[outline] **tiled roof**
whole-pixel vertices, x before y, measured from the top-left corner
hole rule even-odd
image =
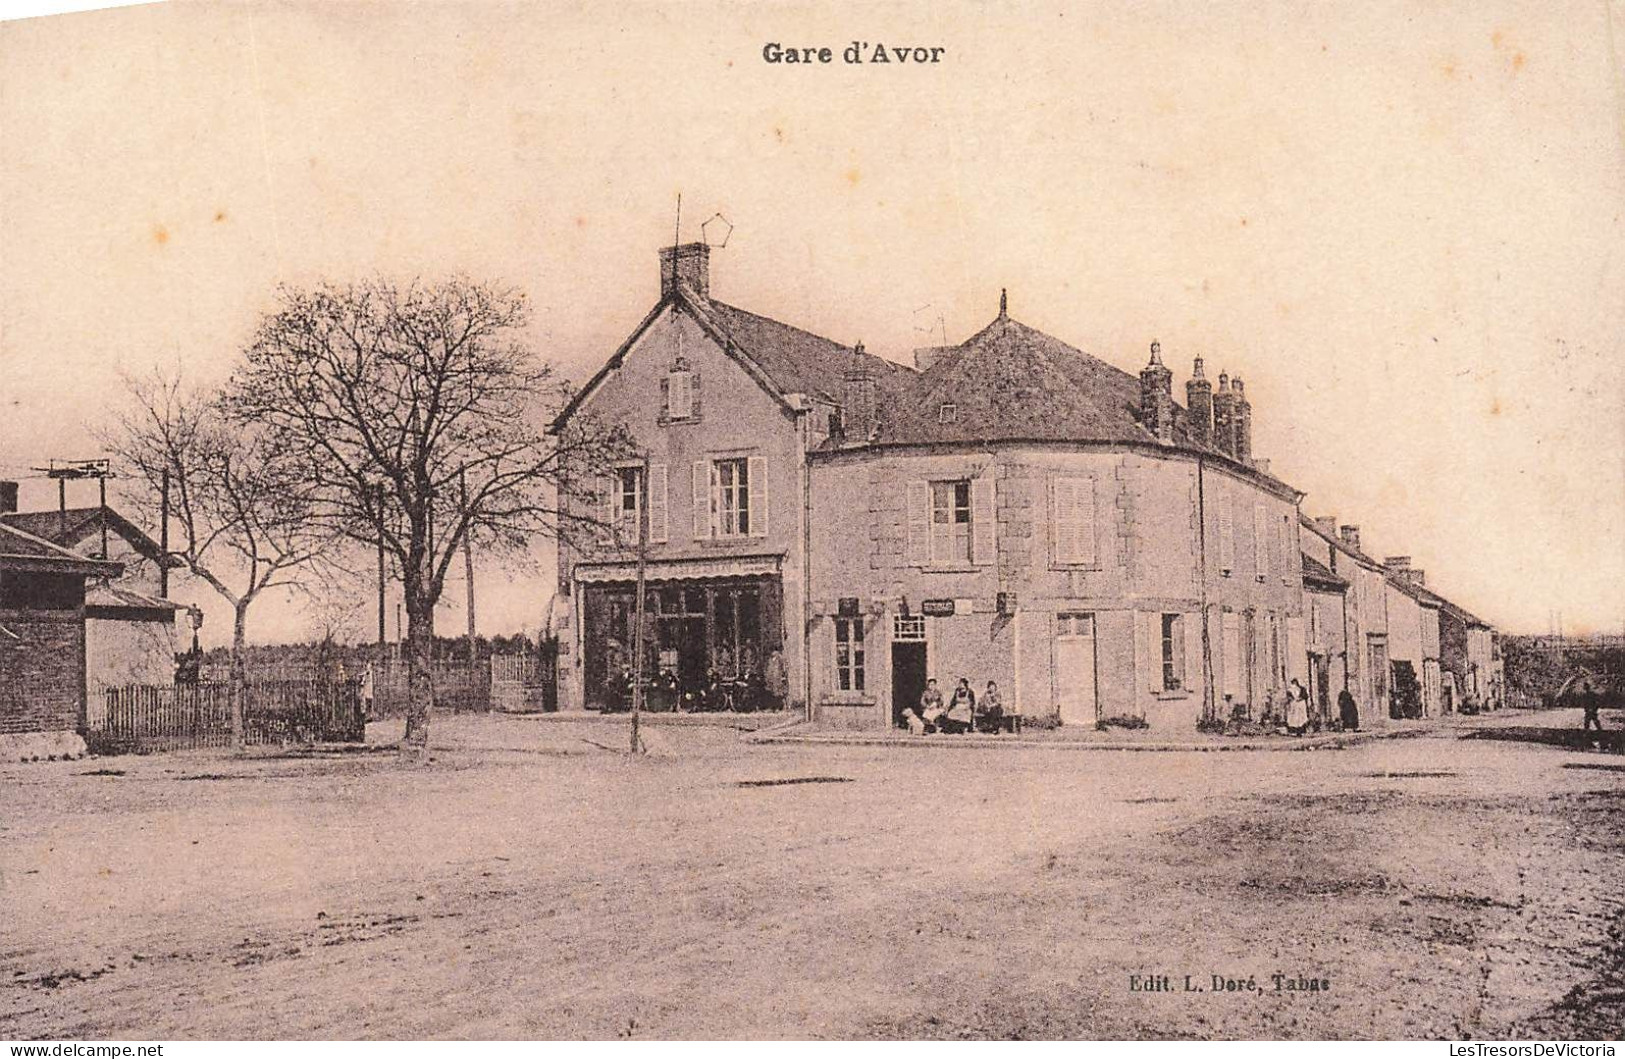
[[[0,524],[7,524],[39,538],[71,548],[100,530],[101,507],[68,508],[65,514],[59,510],[46,510],[0,514]],[[106,510],[108,529],[123,539],[146,558],[156,560],[161,550],[157,542],[110,506]],[[179,560],[171,559],[171,565],[179,565]]]
[[[4,522],[0,522],[0,565],[20,565],[37,569],[41,565],[66,572],[95,573],[114,577],[123,572],[123,564],[88,559],[60,546]]]
[[[150,596],[104,580],[95,583],[87,587],[86,601],[87,605],[107,608],[122,607],[151,610],[158,609],[177,611],[185,608],[171,601]]]
[[[1308,554],[1302,554],[1303,581],[1307,584],[1314,584],[1340,590],[1348,588],[1349,582],[1335,574],[1326,566]]]
[[[1383,564],[1359,550],[1350,546],[1337,535],[1327,533],[1307,516],[1300,515],[1300,525],[1319,536],[1337,550],[1365,565],[1379,571],[1384,569]]]
[[[915,373],[906,366],[865,353],[856,353],[853,348],[786,324],[723,303],[691,297],[690,302],[709,315],[722,331],[785,393],[806,393],[834,403],[842,402],[845,374],[860,362],[875,375],[878,389],[889,390],[894,380],[912,377]]]
[[[968,340],[945,354],[910,387],[894,420],[884,424],[881,437],[886,442],[986,441],[995,439],[1153,441],[1155,436],[1138,422],[1139,380],[1042,332],[1002,315]]]

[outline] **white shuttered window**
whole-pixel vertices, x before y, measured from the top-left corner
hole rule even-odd
[[[1058,477],[1052,480],[1052,544],[1054,559],[1057,564],[1090,564],[1096,561],[1096,530],[1093,479],[1086,477]]]

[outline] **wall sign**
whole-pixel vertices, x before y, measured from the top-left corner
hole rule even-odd
[[[920,613],[927,616],[940,617],[946,617],[953,616],[956,611],[956,601],[952,599],[925,599],[920,602]]]

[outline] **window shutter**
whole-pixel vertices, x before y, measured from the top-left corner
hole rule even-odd
[[[1091,477],[1074,479],[1073,513],[1074,527],[1074,561],[1080,563],[1093,563],[1097,560],[1096,551],[1097,534],[1095,508],[1094,481]]]
[[[618,522],[620,511],[619,480],[617,474],[613,473],[602,479],[605,500],[604,517],[606,525],[613,526]]]
[[[1303,619],[1290,615],[1287,620],[1287,644],[1288,658],[1286,668],[1289,677],[1307,681],[1307,660]]]
[[[1075,542],[1075,525],[1073,519],[1073,509],[1074,479],[1057,477],[1050,480],[1051,543],[1053,562],[1057,564],[1068,564],[1074,562]]]
[[[1055,561],[1059,564],[1094,563],[1096,538],[1094,511],[1094,484],[1092,478],[1060,477],[1052,480],[1052,526]]]
[[[995,483],[993,476],[983,476],[971,481],[971,491],[972,561],[977,565],[988,565],[994,563],[996,546],[995,527],[996,520]]]
[[[768,481],[765,467],[766,459],[762,457],[749,457],[747,466],[749,507],[749,532],[752,537],[766,537],[768,530]]]
[[[1222,618],[1223,640],[1223,693],[1230,695],[1236,700],[1240,700],[1243,685],[1240,619],[1236,613],[1225,613]]]
[[[1142,623],[1145,630],[1144,639],[1148,646],[1145,656],[1148,661],[1145,678],[1147,689],[1154,694],[1163,691],[1162,664],[1161,613],[1146,614],[1146,621]]]
[[[694,461],[692,468],[693,532],[695,539],[710,539],[713,535],[711,463],[703,461]]]
[[[669,418],[682,419],[690,417],[692,404],[691,377],[687,371],[676,371],[669,374],[669,392],[668,396]]]
[[[648,489],[649,519],[649,538],[651,542],[664,543],[668,538],[668,470],[665,464],[655,464],[650,467],[650,481]]]
[[[1217,497],[1219,541],[1219,559],[1221,570],[1233,572],[1235,563],[1235,542],[1233,513],[1227,497]]]
[[[1202,688],[1205,677],[1203,673],[1201,634],[1201,614],[1186,614],[1182,619],[1184,636],[1181,676],[1184,688],[1195,691]]]
[[[928,565],[930,560],[931,499],[929,483],[925,481],[909,481],[906,488],[906,509],[905,514],[908,564],[918,566]]]
[[[1268,527],[1265,509],[1262,504],[1255,504],[1253,511],[1255,572],[1259,575],[1267,574],[1269,565],[1268,552]]]

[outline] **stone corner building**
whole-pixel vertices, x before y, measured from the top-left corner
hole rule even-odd
[[[834,725],[887,727],[934,676],[945,689],[963,676],[979,694],[995,680],[1006,708],[1079,726],[1132,717],[1161,729],[1190,729],[1201,717],[1227,718],[1240,706],[1253,717],[1294,678],[1308,685],[1322,716],[1369,659],[1387,670],[1386,642],[1350,644],[1343,613],[1386,585],[1387,572],[1351,547],[1343,553],[1297,510],[1302,497],[1252,454],[1252,410],[1241,378],[1208,380],[1199,356],[1180,403],[1157,342],[1137,377],[1014,319],[1002,294],[996,318],[961,344],[917,350],[912,369],[713,299],[707,246],[690,244],[660,250],[660,301],[553,425],[587,414],[625,425],[649,463],[574,470],[594,477],[608,535],[560,542],[558,592],[570,605],[560,640],[560,706],[606,705],[632,656],[636,525],[649,504],[647,660],[685,689],[704,685],[710,673],[777,670],[786,703]],[[1345,555],[1373,578],[1369,585],[1340,568]],[[1368,692],[1386,694],[1387,675],[1371,678]]]

